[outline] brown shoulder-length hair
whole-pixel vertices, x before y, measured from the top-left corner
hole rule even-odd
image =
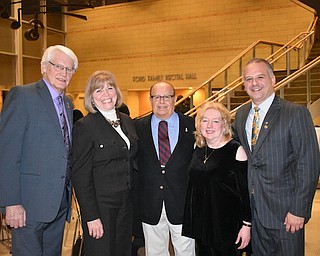
[[[231,118],[229,110],[221,103],[219,103],[210,101],[203,104],[198,111],[195,120],[195,125],[196,129],[195,133],[196,145],[201,148],[206,146],[207,144],[205,139],[200,130],[200,124],[204,116],[204,113],[209,109],[213,109],[218,110],[220,114],[223,122],[223,126],[225,130],[224,135],[226,140],[228,140],[232,137]]]
[[[117,96],[117,101],[115,107],[119,107],[122,103],[122,94],[116,82],[114,75],[109,71],[95,71],[88,79],[85,91],[84,102],[84,106],[87,111],[91,113],[95,113],[97,111],[94,106],[93,101],[92,95],[95,90],[101,88],[106,84],[110,86],[115,88]]]

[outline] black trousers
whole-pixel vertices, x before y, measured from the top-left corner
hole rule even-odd
[[[95,239],[89,236],[87,225],[86,223],[82,223],[84,234],[84,252],[86,256],[131,256],[132,225],[133,219],[133,195],[132,190],[127,190],[125,191],[115,192],[98,199],[99,208],[104,231],[103,237],[99,239]]]

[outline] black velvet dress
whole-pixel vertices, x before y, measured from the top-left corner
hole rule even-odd
[[[240,245],[235,245],[237,235],[242,225],[243,220],[251,222],[251,215],[247,182],[247,161],[237,161],[235,157],[240,144],[233,139],[224,146],[215,150],[204,164],[206,148],[195,148],[189,170],[189,181],[182,235],[196,239],[197,244],[201,244],[208,248],[211,253],[201,253],[198,255],[223,255],[227,256],[240,255],[236,248]],[[208,148],[207,157],[213,150]]]

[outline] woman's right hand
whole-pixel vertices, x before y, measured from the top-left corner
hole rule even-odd
[[[100,219],[100,218],[92,221],[88,221],[87,223],[89,235],[96,239],[100,239],[103,236],[104,232],[102,223]]]

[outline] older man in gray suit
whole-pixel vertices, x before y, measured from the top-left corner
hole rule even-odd
[[[59,45],[48,47],[44,53],[41,63],[41,70],[43,77],[40,81],[27,85],[13,87],[6,98],[0,118],[0,207],[6,210],[6,223],[13,228],[12,233],[12,252],[14,256],[57,256],[61,254],[64,225],[70,214],[71,188],[69,180],[70,167],[69,163],[70,155],[70,132],[72,128],[72,115],[73,107],[71,101],[64,95],[64,91],[68,85],[78,65],[78,60],[73,51],[66,47]]]
[[[252,100],[252,103],[247,104],[238,110],[234,124],[235,138],[238,138],[244,147],[248,156],[248,181],[253,218],[252,237],[253,256],[263,256],[267,255],[280,256],[304,256],[304,226],[311,216],[311,207],[317,184],[320,167],[320,155],[314,126],[309,111],[305,107],[294,104],[277,97],[274,92],[275,78],[271,65],[265,59],[252,59],[245,67],[243,71],[244,88]]]

